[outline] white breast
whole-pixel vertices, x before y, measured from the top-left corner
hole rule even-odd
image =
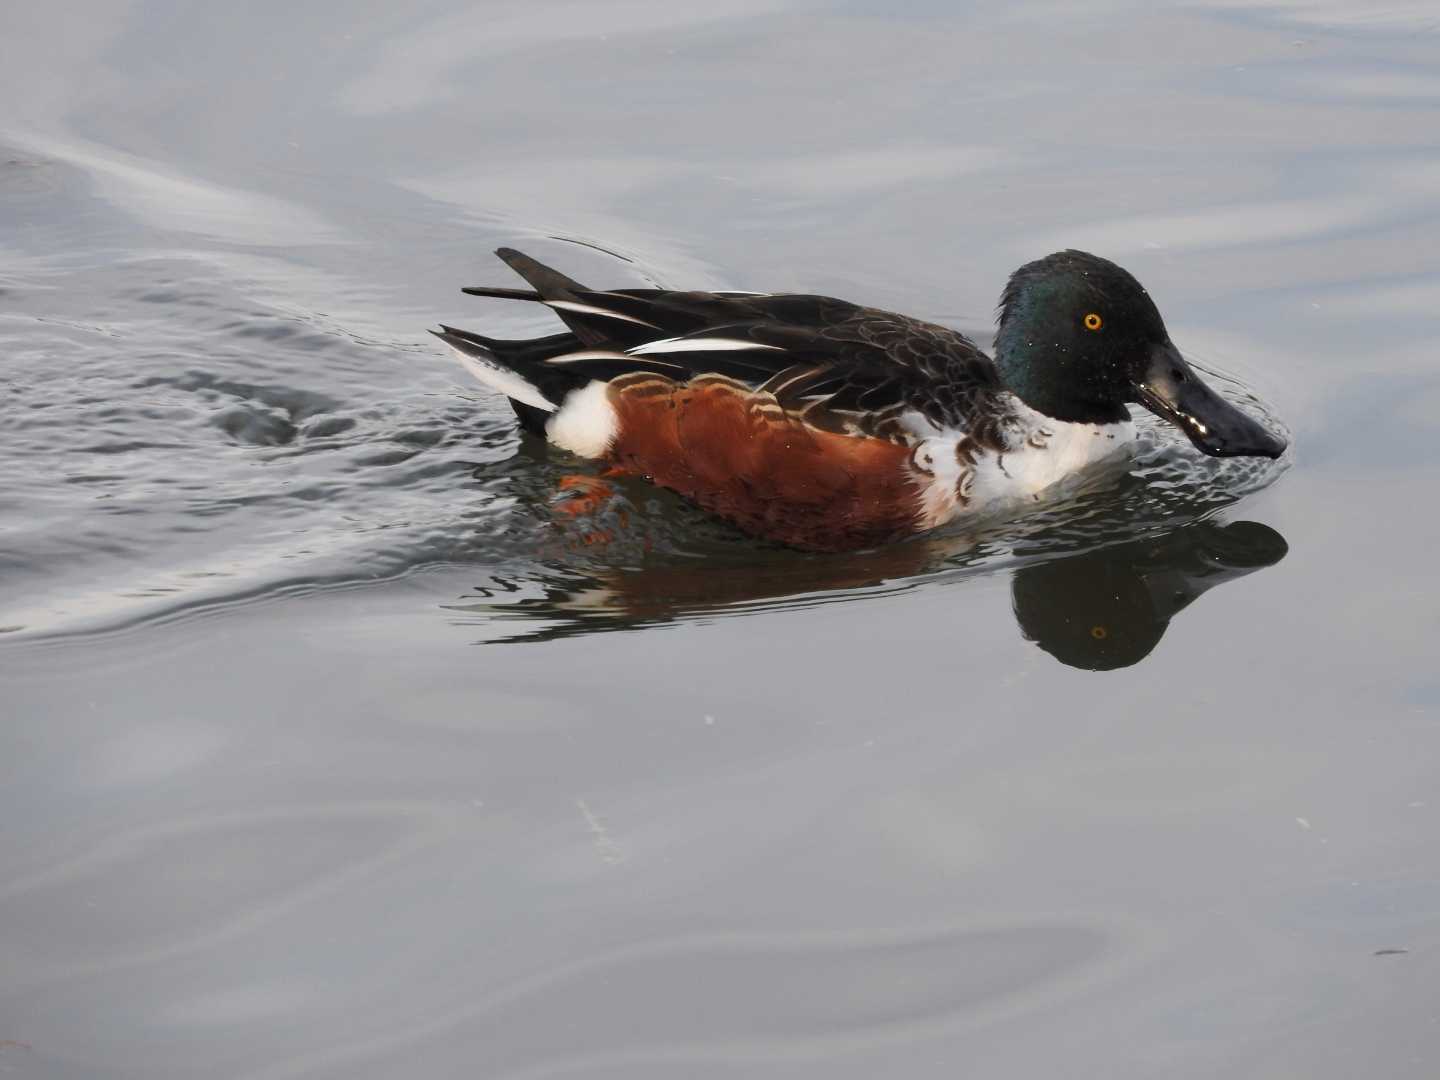
[[[961,513],[991,513],[1013,503],[1033,503],[1067,481],[1088,477],[1107,465],[1121,467],[1128,461],[1130,448],[1136,437],[1134,426],[1128,422],[1103,425],[1067,423],[1043,416],[1016,400],[1014,407],[1015,423],[1005,429],[1005,451],[972,449],[961,452],[967,433],[956,429],[934,430],[916,448],[912,459],[922,496],[924,525],[928,528],[943,524]]]

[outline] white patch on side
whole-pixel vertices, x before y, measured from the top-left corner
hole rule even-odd
[[[492,361],[487,361],[451,345],[452,350],[460,360],[463,366],[481,383],[511,398],[544,411],[553,412],[557,406],[545,398],[535,386],[512,370]]]
[[[546,300],[546,304],[551,307],[577,313],[595,315],[629,322],[657,329],[656,325],[640,318],[600,307],[572,301],[554,300]]]
[[[644,355],[654,352],[675,353],[697,351],[726,351],[763,349],[768,350],[785,351],[782,347],[758,343],[746,340],[715,337],[702,337],[700,338],[670,338],[646,343],[628,350],[633,355]]]
[[[559,408],[546,424],[547,439],[555,445],[583,457],[600,458],[607,453],[614,441],[618,427],[618,418],[608,395],[608,382],[594,380],[568,394]]]

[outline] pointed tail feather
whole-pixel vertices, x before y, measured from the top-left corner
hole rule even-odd
[[[513,248],[501,247],[494,253],[547,300],[562,299],[574,299],[575,291],[587,291],[584,286],[556,270]]]
[[[473,333],[442,325],[440,331],[430,331],[452,348],[468,371],[480,382],[516,401],[545,412],[553,412],[559,404],[549,399],[536,384],[502,361],[495,351],[495,342]]]
[[[616,330],[615,322],[649,324],[627,314],[613,312],[581,300],[578,294],[590,292],[585,286],[554,269],[515,249],[502,246],[495,253],[534,289],[538,299],[552,308],[574,335],[586,345],[599,346],[610,344]],[[513,290],[509,295],[520,299],[521,290]],[[487,290],[480,295],[496,295],[496,290]]]
[[[538,301],[542,299],[539,293],[532,290],[516,289],[497,287],[473,286],[469,287],[462,287],[461,291],[466,294],[478,296],[529,301]]]
[[[462,291],[470,295],[544,303],[554,311],[578,340],[587,346],[625,349],[666,334],[693,328],[701,322],[683,312],[670,312],[666,327],[653,320],[656,300],[649,295],[653,290],[608,292],[591,290],[569,277],[512,248],[499,248],[495,253],[532,286],[533,290],[486,286],[463,287]]]
[[[575,300],[577,292],[587,292],[586,287],[556,270],[513,248],[501,247],[494,253],[533,288],[529,290],[486,286],[463,287],[461,291],[467,294],[487,297],[541,302]]]

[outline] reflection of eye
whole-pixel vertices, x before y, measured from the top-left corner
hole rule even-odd
[[[1088,331],[1098,331],[1104,323],[1100,315],[1092,312],[1085,315],[1083,321],[1084,325]]]
[[[1096,625],[1090,629],[1091,636],[1096,640],[1103,640],[1107,638],[1108,634],[1107,628],[1101,625]]]

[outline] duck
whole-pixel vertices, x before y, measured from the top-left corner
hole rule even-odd
[[[1000,298],[992,358],[954,328],[821,295],[649,288],[594,290],[512,247],[495,252],[530,288],[470,286],[465,294],[542,304],[557,315],[565,331],[527,339],[500,339],[442,324],[435,333],[479,382],[508,399],[521,429],[566,452],[602,463],[608,476],[635,476],[666,488],[756,537],[812,552],[875,548],[973,516],[1005,514],[1065,489],[1068,480],[1126,466],[1137,438],[1129,407],[1137,403],[1180,430],[1201,453],[1215,457],[1280,458],[1287,441],[1214,391],[1182,357],[1147,289],[1117,263],[1080,250],[1065,250],[1028,262],[1010,275]]]

